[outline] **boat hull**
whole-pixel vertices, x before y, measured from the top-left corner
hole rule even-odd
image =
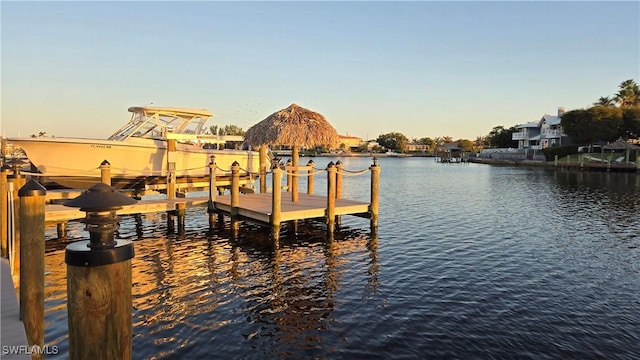
[[[228,174],[234,162],[238,162],[242,172],[257,173],[259,168],[259,151],[204,149],[190,143],[177,143],[176,151],[168,152],[166,141],[151,139],[131,139],[127,142],[103,140],[64,138],[9,138],[8,141],[24,150],[29,160],[43,176],[63,186],[75,188],[87,188],[99,181],[101,174],[100,166],[103,161],[109,161],[113,186],[121,188],[137,188],[154,179],[167,177],[169,159],[175,164],[175,174],[177,178],[203,177],[208,175],[208,167],[213,155],[218,169],[217,174],[223,175]]]

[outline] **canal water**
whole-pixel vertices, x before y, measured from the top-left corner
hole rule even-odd
[[[188,209],[184,234],[168,232],[164,213],[122,217],[118,238],[134,240],[136,256],[133,260],[133,354],[136,359],[308,359],[437,359],[441,358],[542,359],[638,359],[640,352],[640,176],[635,174],[584,172],[540,168],[510,167],[475,164],[439,164],[431,158],[381,158],[379,232],[372,234],[368,219],[345,216],[332,241],[328,241],[321,222],[300,222],[297,228],[284,226],[279,248],[271,246],[268,229],[243,222],[236,238],[231,235],[227,219],[219,228],[209,229],[205,208]],[[67,243],[56,240],[55,227],[47,228],[45,338],[47,345],[57,345],[63,359],[68,351],[64,249]],[[369,201],[369,173],[344,178],[344,197]],[[359,171],[371,165],[370,158],[341,158],[347,171]],[[88,237],[81,224],[71,222],[68,234],[73,241]],[[316,178],[316,193],[326,190],[326,179]],[[315,158],[316,166],[325,166],[332,158]]]

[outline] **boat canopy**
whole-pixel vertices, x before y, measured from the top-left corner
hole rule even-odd
[[[147,114],[162,113],[173,113],[177,115],[180,114],[187,116],[203,116],[210,117],[215,115],[208,110],[201,108],[185,108],[163,107],[148,107],[134,106],[128,108],[128,111],[134,113],[139,112],[143,112]]]
[[[206,123],[213,115],[208,109],[162,107],[145,107],[135,106],[128,109],[132,114],[131,118],[128,123],[109,137],[109,140],[123,141],[131,137],[155,139],[166,139],[168,133],[189,134],[204,134],[207,132]]]

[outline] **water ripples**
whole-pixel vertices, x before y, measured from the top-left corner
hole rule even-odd
[[[296,227],[285,225],[278,248],[270,242],[267,229],[243,222],[238,236],[232,236],[227,222],[209,230],[202,209],[189,209],[185,234],[169,233],[163,213],[122,217],[119,237],[135,241],[133,269],[134,358],[337,358],[411,358],[609,358],[630,359],[640,353],[640,241],[639,237],[640,183],[636,174],[600,174],[468,164],[439,164],[430,159],[409,158],[405,159],[381,159],[380,214],[378,233],[372,234],[366,219],[345,216],[332,242],[328,240],[322,223],[302,221]],[[46,342],[59,345],[62,357],[66,357],[66,273],[64,261],[64,242],[47,241],[46,272]],[[344,177],[345,197],[368,201],[368,178]],[[346,169],[357,170],[370,166],[370,159],[343,158]],[[85,233],[80,225],[70,224],[71,239],[81,239]],[[315,191],[327,187],[318,177]],[[47,229],[48,238],[55,238],[55,229]]]

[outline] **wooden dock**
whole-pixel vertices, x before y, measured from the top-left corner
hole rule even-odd
[[[286,221],[317,218],[321,218],[326,216],[327,203],[327,197],[300,193],[298,201],[293,202],[287,192],[282,193],[280,221]],[[256,193],[254,194],[247,194],[240,196],[239,205],[237,211],[238,216],[258,221],[267,224],[271,223],[272,209],[272,193]],[[335,216],[352,215],[368,217],[369,207],[368,203],[345,199],[335,199]],[[231,195],[217,196],[214,204],[217,212],[228,214],[232,214]]]
[[[330,163],[327,169],[329,178],[327,195],[297,194],[297,187],[290,186],[290,182],[296,183],[288,173],[286,191],[281,191],[281,182],[282,170],[278,168],[273,169],[273,181],[272,188],[277,192],[247,193],[240,186],[237,165],[232,171],[230,194],[216,196],[216,192],[210,189],[217,189],[215,176],[211,180],[209,196],[203,197],[193,197],[140,200],[135,204],[123,206],[117,213],[121,215],[155,212],[168,212],[170,223],[173,215],[178,215],[178,223],[183,223],[184,208],[212,204],[207,210],[218,214],[231,216],[235,223],[239,220],[248,219],[272,226],[272,231],[277,232],[282,222],[318,218],[324,218],[328,225],[328,231],[332,232],[335,219],[343,215],[353,215],[372,219],[374,227],[377,223],[379,167],[374,159],[374,165],[368,169],[372,175],[371,182],[372,194],[371,203],[342,198],[342,165]],[[81,193],[75,189],[68,192],[60,191],[47,194],[47,205],[45,205],[45,223],[63,224],[68,221],[85,218],[86,213],[76,208],[71,208],[55,202],[76,197]],[[309,176],[308,192],[313,192],[313,177]],[[312,168],[308,166],[301,168],[311,172]],[[65,230],[59,228],[59,236]]]
[[[343,214],[371,218],[373,227],[377,225],[378,207],[379,166],[375,157],[373,165],[357,173],[371,172],[371,202],[342,199],[342,180],[343,168],[341,162],[334,164],[331,161],[324,171],[328,177],[328,189],[326,195],[315,195],[313,191],[314,167],[310,165],[294,167],[290,166],[272,168],[272,192],[266,192],[266,184],[261,181],[259,194],[242,187],[239,165],[233,164],[231,171],[231,176],[225,179],[221,187],[216,175],[216,163],[209,164],[209,196],[197,197],[175,197],[178,191],[167,192],[167,199],[138,200],[135,204],[124,206],[117,211],[117,215],[139,214],[155,212],[167,212],[169,227],[177,215],[178,224],[183,224],[186,207],[205,206],[208,212],[231,216],[235,224],[239,220],[246,219],[272,225],[273,232],[279,229],[281,222],[317,218],[324,218],[328,226],[328,231],[332,233],[334,224]],[[63,206],[64,202],[82,195],[84,190],[73,189],[49,190],[45,195],[44,220],[47,224],[57,223],[59,237],[65,237],[67,221],[83,219],[87,214],[78,208]],[[0,184],[0,193],[5,194],[9,188],[13,188],[12,196],[14,204],[18,202],[17,190],[25,184],[25,179],[17,172],[12,180],[7,182],[7,174],[3,168]],[[307,171],[307,194],[298,194],[297,185],[300,170]],[[3,222],[0,227],[4,257],[6,252],[7,235],[7,225]],[[108,166],[104,166],[102,183],[110,183]],[[281,186],[282,170],[286,170],[287,186]],[[5,202],[1,202],[3,213],[7,210]],[[225,187],[230,190],[230,195],[223,195]],[[135,196],[129,190],[128,196]],[[261,174],[263,180],[266,175]],[[217,191],[222,193],[216,196]]]
[[[281,207],[281,221],[286,221],[317,218],[326,217],[327,200],[326,196],[299,194],[299,201],[293,202],[288,192],[282,192]],[[190,198],[142,200],[135,204],[126,206],[117,211],[118,215],[125,215],[155,212],[169,212],[174,211],[181,207],[189,207],[202,206],[208,204],[208,197],[193,197]],[[257,221],[266,224],[271,222],[273,193],[254,193],[252,194],[244,194],[239,197],[239,204],[237,211],[239,217]],[[45,222],[50,223],[57,223],[81,219],[87,214],[77,208],[73,208],[58,204],[47,204],[45,208]],[[369,217],[369,203],[346,199],[335,199],[335,216],[350,215]],[[231,195],[216,196],[214,203],[215,212],[225,215],[232,214]]]
[[[640,167],[635,164],[631,163],[622,163],[600,162],[555,162],[554,167],[570,169],[584,170],[593,171],[600,171],[623,172],[635,172],[640,171]]]
[[[31,357],[26,353],[27,339],[24,324],[19,318],[19,314],[20,310],[8,260],[1,257],[0,269],[1,283],[1,316],[0,320],[1,324],[1,336],[2,352],[1,359],[30,359]],[[10,351],[14,353],[9,354]],[[22,353],[17,354],[18,351]]]

